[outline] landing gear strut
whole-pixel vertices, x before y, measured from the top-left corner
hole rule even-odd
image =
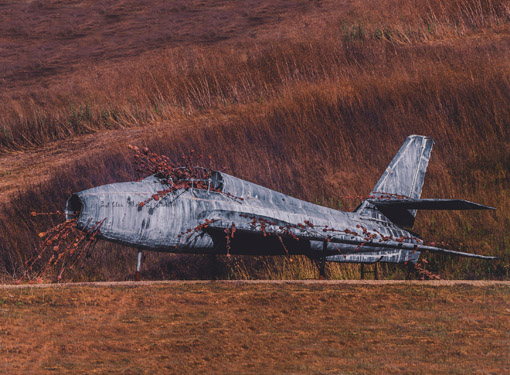
[[[327,244],[326,240],[323,244],[323,254],[321,257],[319,267],[319,279],[321,280],[325,280],[327,279],[325,271],[326,259],[325,253],[327,249]]]
[[[365,277],[365,273],[373,273],[374,275],[374,280],[378,280],[378,262],[374,263],[374,267],[372,271],[365,271],[364,266],[366,265],[363,263],[361,263],[361,279],[363,280]]]
[[[407,264],[407,271],[406,280],[411,280],[412,276],[415,272],[415,263],[408,261]]]
[[[137,263],[135,277],[135,281],[140,281],[140,274],[142,258],[142,250],[139,250],[138,252],[137,259]]]
[[[319,270],[319,279],[321,280],[325,280],[327,279],[325,271],[326,260],[325,257],[322,257],[320,261]]]

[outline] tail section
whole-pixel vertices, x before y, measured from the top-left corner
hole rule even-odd
[[[411,135],[406,140],[389,165],[375,186],[370,194],[372,199],[416,199],[420,198],[423,184],[433,145],[433,138],[416,135]],[[381,216],[381,211],[369,200],[365,200],[356,211],[362,216],[367,216],[383,220],[387,220],[387,218]],[[400,222],[392,220],[395,224],[410,227],[414,224],[414,219],[416,214],[416,210],[411,209],[407,210],[403,210]]]
[[[433,138],[415,135],[411,135],[406,140],[389,165],[373,189],[370,195],[376,197],[381,195],[386,196],[388,195],[396,197],[415,198],[420,198],[425,175],[431,154],[433,143]]]
[[[370,198],[363,202],[356,211],[359,215],[383,221],[388,221],[400,226],[413,227],[417,209],[434,210],[470,210],[491,209],[495,208],[463,200],[455,199],[420,199],[423,183],[433,144],[432,138],[415,135],[411,135],[406,140],[385,171],[370,194]]]

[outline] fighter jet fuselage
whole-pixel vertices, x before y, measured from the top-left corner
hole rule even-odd
[[[222,172],[213,172],[206,183],[195,189],[193,181],[186,188],[176,189],[159,198],[157,193],[168,188],[168,182],[152,175],[141,181],[118,183],[101,186],[73,194],[68,201],[66,211],[69,219],[77,216],[77,226],[86,231],[101,220],[100,238],[115,242],[142,249],[179,253],[270,255],[303,254],[315,259],[321,258],[328,261],[369,263],[376,262],[416,262],[422,250],[483,258],[492,258],[424,245],[423,240],[410,231],[417,209],[485,209],[489,207],[461,200],[419,199],[433,142],[430,138],[410,135],[369,196],[355,212],[345,212],[307,202],[232,176]]]

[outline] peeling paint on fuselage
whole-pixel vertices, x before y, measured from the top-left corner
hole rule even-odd
[[[104,218],[100,233],[103,239],[149,250],[179,253],[225,253],[225,249],[218,245],[213,237],[205,231],[186,233],[208,220],[232,221],[238,229],[255,232],[260,230],[249,225],[236,222],[240,214],[251,216],[268,218],[277,222],[296,224],[308,221],[319,227],[334,228],[341,231],[348,229],[362,236],[361,226],[370,232],[376,231],[385,236],[402,237],[413,237],[410,233],[387,221],[363,217],[356,213],[345,212],[309,203],[229,175],[221,172],[222,192],[195,189],[177,190],[158,200],[151,200],[142,207],[138,205],[166,187],[158,178],[151,176],[141,181],[110,184],[83,191],[75,194],[81,202],[78,226],[85,230]],[[328,242],[324,249],[324,241],[309,240],[307,245],[296,248],[288,247],[289,254],[306,254],[313,257],[326,251],[331,261],[348,262],[369,262],[373,261],[392,262],[416,261],[419,255],[417,251],[378,248],[377,252],[357,252],[359,245]],[[274,255],[282,253],[262,243],[258,251],[250,255]],[[356,236],[346,234],[344,239],[359,240]],[[74,211],[68,201],[68,212]],[[241,248],[236,253],[243,253]]]

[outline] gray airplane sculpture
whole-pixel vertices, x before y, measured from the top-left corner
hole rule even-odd
[[[484,259],[497,258],[423,245],[424,241],[411,231],[417,210],[465,210],[493,208],[463,200],[451,199],[419,199],[434,140],[428,137],[411,135],[406,140],[385,171],[366,200],[353,212],[344,212],[303,201],[221,172],[210,171],[207,179],[189,181],[186,187],[171,189],[175,182],[152,175],[140,181],[109,184],[72,194],[67,203],[66,214],[68,219],[77,217],[77,227],[86,231],[102,220],[99,238],[139,248],[137,274],[139,275],[142,250],[182,253],[207,254],[284,255],[302,254],[319,261],[322,276],[325,262],[374,263],[379,262],[415,264],[422,251]],[[167,192],[158,199],[151,199],[153,195],[161,194],[162,190]]]

